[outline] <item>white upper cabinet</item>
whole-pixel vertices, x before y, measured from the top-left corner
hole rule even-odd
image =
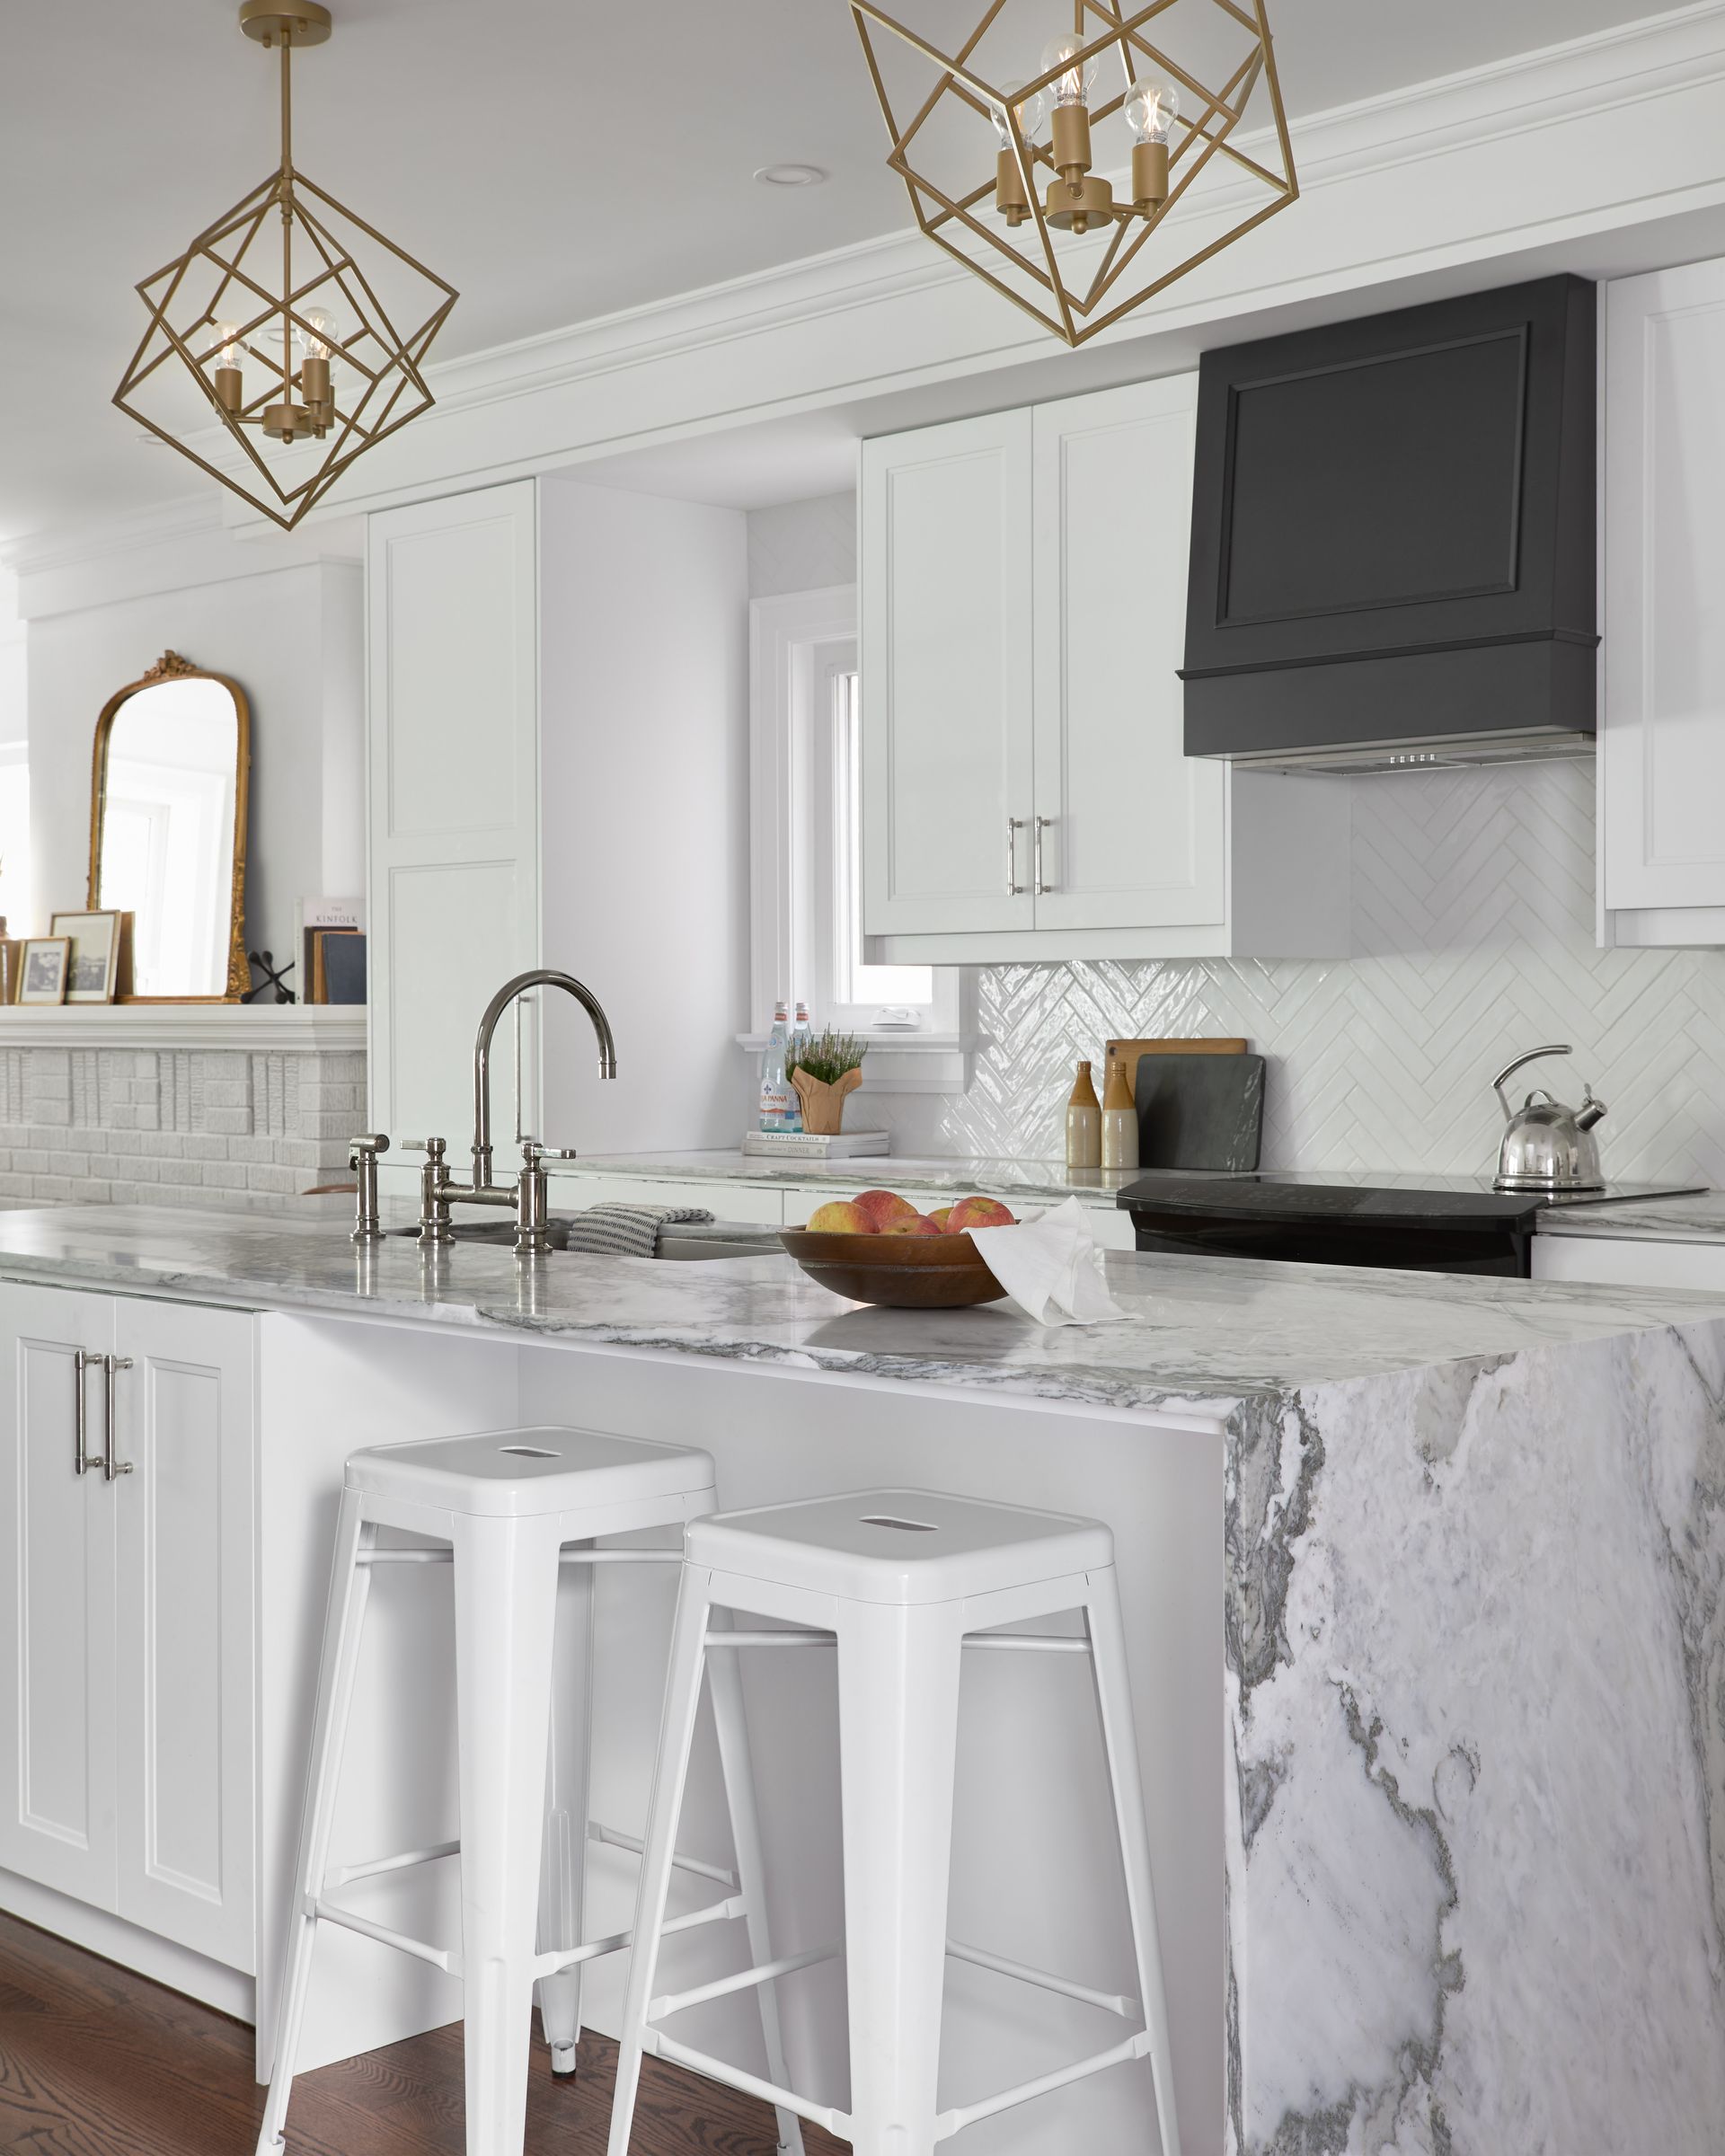
[[[863,701],[864,910],[869,932],[898,934],[1031,929],[1035,921],[1032,873],[1031,413],[1020,410],[868,443],[863,455],[862,676]]]
[[[1042,406],[1034,411],[1035,805],[1042,872],[1035,915],[1039,929],[1115,929],[1225,922],[1225,768],[1182,754],[1181,685],[1176,672],[1183,645],[1197,383],[1190,375]]]
[[[1605,468],[1605,692],[1601,720],[1599,865],[1603,941],[1649,944],[1725,943],[1725,261],[1712,261],[1616,282],[1606,292]]]
[[[1204,955],[1336,955],[1348,950],[1349,795],[1347,782],[1233,773],[1221,764],[1184,756],[1181,685],[1197,382],[1190,374],[864,443],[862,464],[863,915],[872,956],[889,962]]]

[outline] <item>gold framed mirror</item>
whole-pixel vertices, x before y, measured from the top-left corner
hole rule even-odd
[[[145,676],[119,691],[102,710],[94,740],[89,888],[89,908],[131,914],[133,1002],[238,1002],[251,985],[243,941],[250,751],[249,702],[239,685],[168,651]]]

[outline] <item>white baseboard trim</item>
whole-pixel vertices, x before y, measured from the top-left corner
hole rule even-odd
[[[252,2026],[256,2021],[256,1986],[253,1978],[129,1922],[13,1872],[0,1869],[0,1910]]]

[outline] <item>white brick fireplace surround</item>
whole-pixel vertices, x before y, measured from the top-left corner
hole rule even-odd
[[[0,1010],[0,1203],[259,1204],[347,1179],[349,1142],[364,1127],[366,1106],[365,1012],[300,1006],[120,1006]]]

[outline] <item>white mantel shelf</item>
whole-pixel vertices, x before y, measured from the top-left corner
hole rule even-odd
[[[21,1047],[67,1047],[128,1050],[363,1051],[367,1045],[367,1012],[363,1007],[305,1005],[184,1004],[137,1004],[10,1006],[0,1008],[0,1049]]]

